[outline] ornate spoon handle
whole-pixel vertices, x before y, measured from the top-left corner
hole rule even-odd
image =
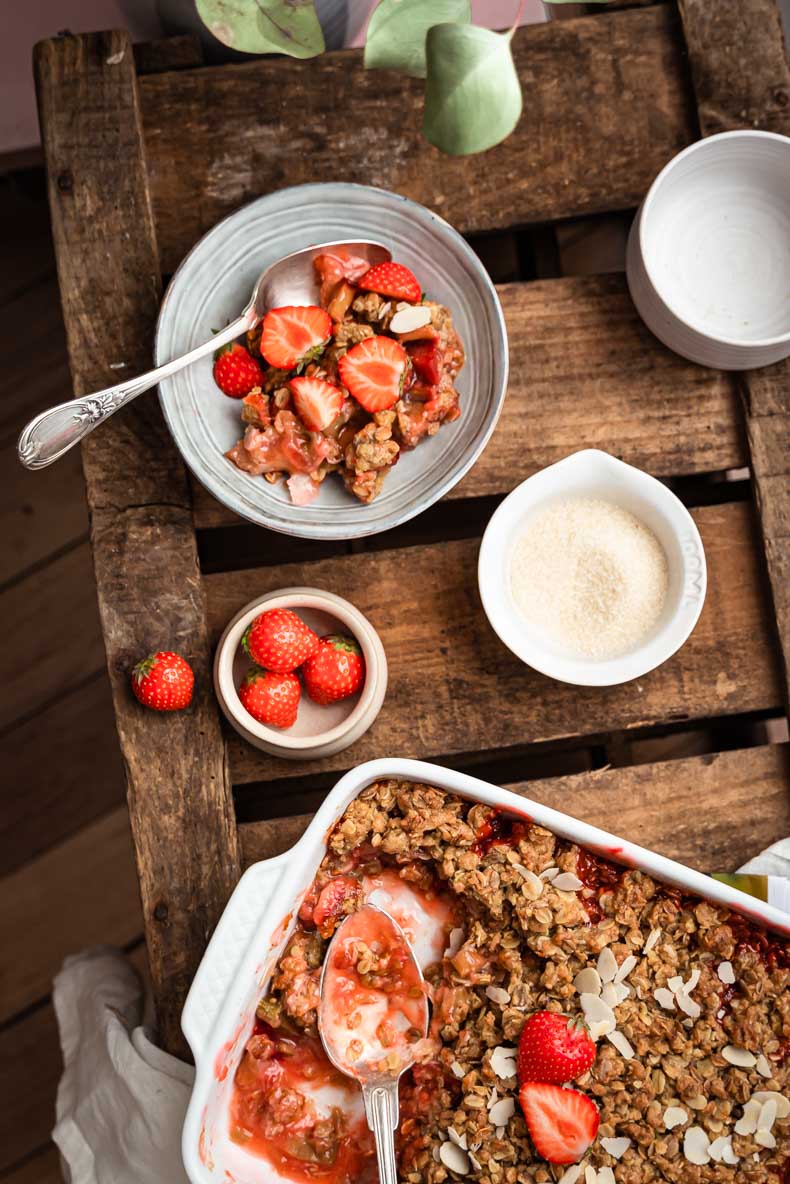
[[[394,1131],[398,1124],[398,1085],[396,1080],[390,1083],[371,1085],[363,1083],[363,1094],[368,1124],[374,1134],[376,1145],[380,1184],[398,1184],[394,1137]]]
[[[29,469],[39,469],[50,465],[122,407],[159,382],[237,337],[246,329],[252,327],[256,319],[249,309],[218,334],[186,354],[142,375],[92,394],[62,403],[43,412],[29,422],[20,435],[17,448],[20,461]]]

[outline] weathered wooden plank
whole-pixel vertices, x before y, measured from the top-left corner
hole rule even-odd
[[[790,360],[763,370],[744,375],[743,387],[747,430],[760,523],[771,589],[785,682],[786,704],[790,702]]]
[[[173,1052],[186,1049],[179,1027],[180,1010],[202,949],[238,874],[238,845],[223,745],[211,694],[203,595],[197,567],[189,497],[184,474],[152,394],[138,401],[85,442],[84,457],[99,600],[118,729],[127,772],[129,805],[136,848],[154,990],[163,1042]],[[34,60],[43,138],[48,163],[50,203],[74,388],[81,394],[111,384],[121,363],[126,372],[146,369],[160,293],[160,267],[148,193],[134,62],[127,32],[111,32],[44,41],[36,47]],[[138,708],[128,690],[128,668],[140,654],[163,646],[180,649],[195,667],[198,690],[189,712],[159,717]]]
[[[659,476],[719,471],[744,465],[746,457],[738,398],[729,375],[689,364],[660,344],[638,319],[622,275],[598,275],[502,285],[499,290],[508,326],[511,366],[509,392],[494,436],[473,469],[448,496],[455,498],[505,493],[529,474],[584,446],[601,447]],[[196,525],[203,527],[239,522],[195,481],[194,506]]]
[[[759,128],[790,135],[790,72],[777,0],[726,0],[713,4],[708,0],[679,0],[697,106],[700,127],[704,135],[740,128]]]
[[[0,819],[0,875],[6,875],[118,805],[124,806],[125,779],[114,723],[110,690],[104,667],[97,676],[70,691],[4,734],[2,742],[3,792]]]
[[[3,1178],[4,1184],[63,1184],[63,1176],[60,1163],[60,1158],[56,1148],[52,1145],[48,1145],[10,1170]]]
[[[294,763],[263,755],[233,735],[229,748],[234,783],[290,777],[320,770],[344,768],[387,751],[414,757],[432,757],[491,750],[650,724],[779,707],[783,694],[761,577],[757,531],[749,505],[732,503],[693,511],[706,547],[709,581],[707,602],[696,631],[679,653],[657,670],[632,684],[604,689],[572,687],[547,679],[526,667],[499,642],[483,614],[477,591],[477,539],[348,556],[277,568],[206,576],[210,629],[215,639],[234,612],[255,595],[293,584],[329,588],[355,602],[379,631],[388,657],[390,677],[387,698],[377,723],[351,749],[322,761]]]
[[[0,975],[0,1024],[48,994],[52,979],[66,956],[92,944],[106,943],[126,947],[142,933],[139,893],[126,807],[119,807],[0,881],[0,935],[4,949],[18,951],[14,957],[5,960]]]
[[[790,746],[784,744],[748,749],[511,784],[507,788],[579,819],[611,831],[704,872],[733,870],[790,829]],[[245,865],[286,851],[305,830],[311,815],[242,824],[240,834]],[[689,812],[689,801],[694,800],[695,810]]]
[[[5,541],[0,554],[0,584],[18,578],[32,566],[41,564],[54,554],[88,536],[88,519],[80,454],[78,449],[68,453],[59,463],[35,474],[24,468],[17,459],[16,441],[0,446],[0,470],[3,480],[3,499],[0,505],[0,537]],[[33,579],[47,578],[40,570]]]
[[[171,272],[195,240],[223,215],[254,196],[295,183],[342,179],[390,188],[433,207],[464,231],[478,231],[636,205],[659,168],[696,135],[676,13],[671,5],[530,26],[518,30],[512,44],[527,98],[524,115],[514,135],[481,158],[450,158],[433,149],[420,135],[423,86],[389,71],[363,71],[361,50],[340,51],[306,63],[288,59],[268,60],[141,78],[141,93],[150,181],[163,269]]]
[[[180,35],[136,43],[133,47],[135,65],[138,75],[157,73],[195,67],[203,64],[204,57],[200,39],[194,34]]]

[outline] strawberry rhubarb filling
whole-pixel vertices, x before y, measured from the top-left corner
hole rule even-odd
[[[242,400],[241,415],[247,429],[226,455],[240,470],[274,483],[285,477],[293,503],[304,505],[315,499],[326,476],[337,472],[348,491],[365,503],[374,499],[398,456],[461,415],[455,381],[464,361],[464,350],[447,307],[426,299],[414,274],[402,264],[391,262],[369,267],[364,260],[325,253],[314,260],[320,283],[320,306],[286,306],[270,310],[259,329],[247,335],[246,347],[237,342],[219,352],[214,365],[215,382],[226,395]]]

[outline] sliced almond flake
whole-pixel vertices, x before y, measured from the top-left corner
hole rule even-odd
[[[633,955],[628,955],[621,964],[615,975],[613,982],[620,985],[636,966],[638,959]]]
[[[709,1147],[709,1139],[703,1128],[696,1126],[687,1128],[684,1134],[683,1154],[687,1161],[693,1164],[702,1166],[710,1162]]]
[[[653,991],[654,997],[661,1007],[670,1010],[675,1010],[675,997],[669,989],[663,987],[659,987]]]
[[[440,1150],[438,1145],[434,1145],[432,1148],[432,1156],[435,1162],[440,1162]]]
[[[558,890],[572,892],[580,890],[583,886],[582,882],[575,874],[566,872],[558,874],[551,882],[553,887]]]
[[[378,319],[383,319],[386,315],[391,309],[392,305],[392,301],[387,301],[379,307],[378,314]]]
[[[605,945],[598,956],[597,965],[597,969],[603,984],[607,984],[613,981],[618,970],[618,963],[613,953],[609,947]]]
[[[498,1139],[502,1139],[506,1132],[506,1127],[502,1126],[498,1126],[496,1129],[496,1136]]]
[[[465,1150],[467,1150],[467,1138],[466,1133],[459,1135],[454,1128],[450,1127],[447,1130],[447,1136],[451,1142]]]
[[[560,873],[560,869],[555,866],[551,866],[542,870],[539,874],[541,879],[551,881]]]
[[[744,1068],[754,1068],[756,1064],[756,1056],[749,1051],[738,1046],[726,1045],[722,1050],[722,1055],[726,1061],[734,1066]]]
[[[572,983],[579,994],[585,993],[595,995],[600,995],[602,988],[601,978],[597,970],[592,967],[586,967],[578,972]]]
[[[530,898],[536,900],[540,897],[544,889],[545,883],[542,879],[533,872],[519,863],[512,865],[517,873],[521,876],[524,882],[523,886]]]
[[[682,1022],[683,1027],[690,1031],[693,1027],[693,1020],[690,1018],[684,1018]]]
[[[699,968],[695,967],[692,972],[688,981],[683,984],[682,992],[686,994],[691,994],[698,984],[700,979],[701,973]]]
[[[671,976],[667,981],[667,986],[674,994],[683,989],[683,981],[682,976]]]
[[[676,1106],[668,1106],[664,1112],[663,1119],[666,1130],[671,1130],[684,1123],[688,1120],[688,1114],[682,1107]]]
[[[407,306],[406,308],[397,310],[389,322],[389,330],[394,333],[405,333],[424,326],[431,322],[431,309],[425,306]]]
[[[723,1162],[724,1149],[728,1141],[728,1136],[719,1136],[710,1143],[708,1148],[710,1156],[715,1162]]]
[[[468,1156],[470,1163],[474,1170],[479,1172],[483,1170],[480,1163],[472,1152],[468,1152]]]
[[[466,1071],[462,1065],[455,1059],[450,1066],[451,1070],[456,1078],[461,1079],[466,1075]]]
[[[608,982],[603,985],[600,998],[613,1010],[618,1004],[618,998],[614,982]]]
[[[774,1149],[776,1146],[776,1140],[774,1136],[770,1131],[757,1129],[759,1130],[754,1135],[754,1139],[757,1144],[768,1149]]]
[[[585,1167],[585,1184],[597,1184],[597,1172],[595,1168],[589,1165]]]
[[[510,1002],[510,994],[503,988],[493,985],[486,986],[486,996],[493,1002],[503,1006]]]
[[[451,929],[448,940],[449,944],[443,955],[444,958],[452,958],[458,953],[463,944],[465,931],[460,927]]]
[[[441,1144],[439,1152],[440,1158],[445,1167],[462,1175],[468,1174],[470,1164],[468,1152],[449,1140]]]
[[[773,1070],[768,1059],[762,1054],[758,1054],[755,1065],[756,1071],[765,1078],[771,1078],[773,1075]]]
[[[607,1153],[617,1160],[621,1159],[625,1152],[632,1145],[632,1139],[628,1137],[603,1137],[600,1141],[601,1145]]]
[[[652,928],[643,946],[643,952],[647,953],[654,948],[661,936],[661,930],[658,928]]]
[[[777,1116],[777,1106],[774,1099],[768,1098],[762,1105],[761,1111],[758,1120],[758,1131],[770,1131]]]
[[[739,1163],[740,1157],[735,1152],[732,1146],[731,1137],[728,1137],[728,1141],[725,1143],[722,1156],[724,1162],[730,1165],[735,1165]]]
[[[616,1005],[620,1005],[631,993],[631,988],[626,983],[620,982],[616,982],[611,985],[613,986],[616,999]]]
[[[597,1180],[597,1184],[616,1184],[616,1182],[613,1170],[610,1167],[606,1166],[598,1169]]]
[[[515,1112],[515,1103],[513,1097],[505,1097],[497,1102],[489,1108],[489,1119],[491,1123],[498,1127],[504,1127]]]
[[[584,992],[580,997],[580,1006],[590,1029],[590,1034],[595,1039],[594,1031],[603,1035],[614,1030],[616,1026],[615,1016],[611,1008],[598,996]]]
[[[767,1100],[772,1099],[777,1103],[776,1118],[781,1121],[790,1116],[790,1100],[780,1093],[776,1091],[765,1090],[767,1091],[756,1091],[752,1096],[751,1102],[746,1104],[749,1105],[753,1102],[762,1106]]]
[[[582,1166],[579,1164],[574,1164],[567,1168],[556,1184],[577,1184],[582,1171]]]
[[[490,1060],[490,1067],[499,1079],[508,1079],[516,1075],[516,1047],[498,1046],[493,1049]]]
[[[721,982],[727,984],[734,984],[736,980],[731,961],[722,961],[717,968],[717,975]]]
[[[740,1119],[736,1122],[734,1129],[736,1134],[743,1135],[748,1135],[753,1134],[757,1129],[757,1124],[762,1107],[761,1102],[753,1098],[744,1105],[744,1112]]]
[[[700,1005],[694,1000],[689,997],[686,993],[681,991],[676,994],[676,999],[678,1008],[694,1020],[699,1017],[701,1013]]]
[[[717,1013],[717,1014],[716,1018],[720,1020],[725,1017],[726,1011],[723,1007]]]
[[[627,1060],[634,1058],[634,1050],[623,1033],[616,1029],[606,1034],[607,1038],[617,1050]]]
[[[497,1102],[499,1098],[499,1096],[495,1087],[492,1087],[489,1095],[487,1101],[486,1105],[488,1109],[492,1108]]]
[[[707,1105],[707,1099],[701,1094],[686,1100],[686,1104],[692,1109],[696,1111],[704,1110]]]

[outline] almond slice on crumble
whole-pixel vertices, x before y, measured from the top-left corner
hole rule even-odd
[[[600,1139],[601,1145],[607,1153],[617,1160],[621,1159],[625,1152],[632,1145],[632,1139],[624,1136],[618,1137],[604,1137]]]
[[[574,1164],[567,1168],[556,1184],[577,1184],[578,1181],[583,1169],[582,1165],[578,1164]]]
[[[462,1175],[466,1175],[470,1167],[470,1162],[468,1152],[456,1144],[448,1140],[440,1145],[439,1152],[440,1158],[445,1167]]]
[[[668,1106],[664,1112],[663,1119],[666,1130],[671,1130],[684,1123],[688,1120],[688,1114],[682,1107],[676,1106]]]
[[[580,1006],[587,1022],[591,1038],[595,1040],[613,1031],[616,1026],[616,1019],[610,1006],[604,1002],[602,998],[592,994],[584,993],[580,996]]]
[[[613,953],[609,947],[605,946],[601,951],[598,957],[597,964],[597,969],[603,984],[608,984],[613,981],[618,970],[618,963]]]
[[[633,1059],[634,1055],[634,1050],[630,1043],[623,1033],[616,1029],[613,1031],[605,1033],[606,1037],[622,1056],[627,1060]]]
[[[549,881],[553,881],[560,873],[559,867],[554,866],[550,866],[543,869],[539,874],[540,878]]]
[[[493,985],[488,985],[485,991],[486,996],[493,1002],[503,1006],[510,1002],[511,995],[503,988]]]
[[[552,886],[559,891],[574,892],[579,890],[583,887],[583,883],[574,873],[564,872],[553,878],[551,882]]]
[[[675,1010],[675,996],[672,991],[664,987],[660,987],[655,989],[653,993],[654,997],[661,1007],[668,1010]]]
[[[586,967],[579,971],[573,981],[573,985],[579,994],[601,995],[602,985],[601,978],[597,970],[592,967]]]
[[[717,975],[721,982],[728,985],[734,984],[736,980],[731,961],[722,961],[717,968]]]
[[[622,983],[636,966],[638,959],[633,955],[629,954],[620,965],[614,977],[613,982],[618,985]]]
[[[726,1045],[722,1050],[722,1056],[728,1063],[736,1067],[749,1069],[755,1067],[756,1063],[756,1056],[749,1051],[738,1046],[730,1045]]]
[[[698,1126],[688,1127],[684,1134],[683,1153],[688,1162],[697,1165],[702,1166],[710,1162],[710,1156],[709,1152],[710,1142],[707,1134],[704,1129]]]
[[[529,869],[518,863],[511,865],[524,881],[523,887],[527,892],[531,899],[537,900],[542,894],[545,884],[543,880]]]
[[[516,1076],[516,1060],[517,1048],[500,1045],[495,1047],[491,1054],[490,1061],[490,1067],[497,1077],[503,1080],[507,1080]]]
[[[762,1106],[761,1102],[753,1098],[745,1103],[743,1115],[736,1123],[734,1129],[736,1134],[746,1136],[756,1133],[758,1120],[761,1114]]]
[[[652,928],[643,946],[643,952],[648,953],[655,947],[661,936],[661,930],[658,928]]]
[[[450,1141],[464,1150],[468,1150],[467,1141],[467,1137],[465,1133],[461,1135],[458,1134],[452,1126],[447,1129],[447,1135]]]
[[[781,1121],[790,1116],[790,1101],[782,1094],[776,1091],[771,1091],[761,1090],[754,1093],[751,1100],[761,1106],[768,1100],[774,1100],[777,1107],[776,1114],[776,1118]]]
[[[515,1112],[515,1100],[511,1097],[506,1097],[498,1101],[493,1105],[489,1107],[489,1119],[491,1123],[497,1127],[504,1127]]]
[[[755,1068],[758,1073],[765,1078],[770,1079],[773,1075],[773,1069],[764,1054],[759,1054],[756,1059]]]

